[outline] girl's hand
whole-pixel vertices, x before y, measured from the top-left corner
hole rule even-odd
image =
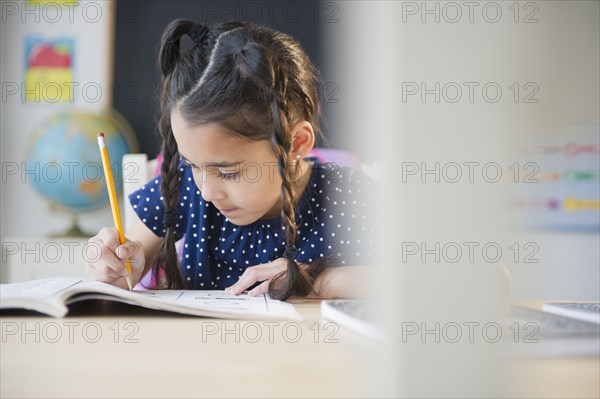
[[[119,236],[116,228],[109,228],[105,227],[95,236],[89,239],[86,247],[85,262],[87,275],[92,279],[104,282],[122,288],[127,289],[127,283],[125,277],[128,273],[126,268],[125,259],[129,259],[131,268],[132,280],[134,285],[140,280],[145,264],[145,257],[141,241],[131,241],[126,239],[126,244],[119,245]]]
[[[283,258],[279,258],[271,262],[254,266],[248,267],[236,283],[225,289],[225,292],[234,295],[238,295],[245,291],[249,287],[253,285],[257,282],[262,282],[262,283],[248,292],[248,295],[255,296],[263,294],[268,292],[271,279],[278,274],[287,270],[287,260]]]
[[[330,267],[321,272],[314,283],[313,292],[305,298],[318,299],[355,298],[367,298],[371,296],[372,284],[369,273],[370,268],[365,266],[345,266],[341,267]],[[250,267],[246,269],[238,281],[233,285],[225,290],[225,292],[236,295],[240,294],[246,289],[257,282],[263,281],[264,282],[251,290],[247,295],[254,296],[268,292],[270,280],[279,273],[287,270],[287,262],[284,258],[280,258],[272,262]],[[307,267],[303,264],[299,264],[299,267]]]

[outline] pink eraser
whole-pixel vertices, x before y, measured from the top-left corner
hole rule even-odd
[[[99,138],[100,136],[103,137],[104,137],[104,133],[103,132],[99,132],[98,134]]]

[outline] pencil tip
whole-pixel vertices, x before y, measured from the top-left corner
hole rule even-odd
[[[133,290],[133,286],[130,280],[130,276],[129,274],[126,278],[126,280],[129,291],[132,291]]]

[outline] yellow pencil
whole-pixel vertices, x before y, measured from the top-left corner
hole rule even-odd
[[[112,212],[114,223],[119,235],[119,243],[124,245],[125,239],[118,204],[114,181],[110,167],[110,163],[108,151],[105,144],[104,134],[101,131],[98,135],[98,142],[100,149],[103,166]],[[130,291],[133,287],[131,280],[131,267],[129,259],[126,259],[126,268],[128,273],[126,277],[126,281]]]

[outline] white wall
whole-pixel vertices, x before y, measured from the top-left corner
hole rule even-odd
[[[551,141],[553,136],[577,126],[593,127],[598,135],[600,120],[600,3],[595,1],[540,1],[539,26],[522,27],[519,33],[519,39],[514,45],[516,60],[515,68],[523,76],[532,76],[540,85],[540,103],[534,107],[516,110],[520,123],[518,134],[526,133],[531,140]],[[514,264],[511,268],[513,276],[513,292],[516,298],[552,298],[559,299],[600,300],[600,236],[596,233],[540,233],[524,232],[517,239],[536,242],[539,246],[539,264]],[[597,218],[597,213],[589,216]]]
[[[68,109],[99,111],[110,104],[109,88],[112,78],[112,1],[80,1],[75,5],[57,8],[56,3],[37,5],[28,4],[24,1],[3,1],[0,34],[1,77],[3,98],[1,105],[1,154],[3,167],[9,163],[21,164],[24,160],[28,136],[49,116]],[[18,83],[19,87],[24,80],[25,66],[25,37],[32,34],[39,35],[49,39],[72,36],[75,40],[74,57],[74,81],[81,87],[89,83],[102,87],[101,97],[89,92],[85,97],[81,90],[75,89],[74,103],[28,103],[21,100],[21,95],[5,95],[6,84]],[[38,237],[65,230],[70,224],[70,217],[49,211],[48,202],[36,192],[31,185],[17,176],[5,176],[7,181],[2,183],[1,219],[2,237],[17,236]],[[81,215],[81,227],[89,233],[96,232],[100,226],[112,225],[109,207]]]
[[[505,176],[510,176],[509,166],[524,156],[516,150],[526,143],[542,144],[556,140],[556,135],[584,126],[599,134],[600,116],[600,3],[593,1],[473,2],[472,22],[465,2],[405,1],[393,5],[376,1],[370,9],[366,2],[339,3],[338,22],[329,26],[342,44],[333,48],[328,75],[336,77],[339,89],[339,107],[331,107],[333,124],[355,139],[357,148],[392,160],[388,182],[396,185],[398,197],[393,202],[401,216],[395,234],[396,243],[426,239],[443,242],[467,240],[500,242],[506,255],[502,259],[513,274],[513,298],[600,299],[600,236],[596,233],[525,232],[508,228],[511,215],[506,210],[516,185],[504,180],[496,188],[479,180],[472,184],[448,184],[422,183],[411,178],[407,184],[401,182],[402,162],[467,162],[500,162]],[[418,95],[402,99],[402,82],[426,83],[429,90],[438,82],[442,85],[457,81],[464,89],[462,99],[454,104],[443,99],[436,103],[430,93],[423,102]],[[521,243],[534,242],[538,245],[537,264],[513,263],[509,246],[515,241]],[[495,103],[483,100],[481,87],[491,81],[503,89],[503,98]],[[523,85],[529,81],[538,86],[537,103],[525,103]],[[465,101],[468,92],[463,82],[478,83],[473,102]],[[515,103],[510,85],[519,81],[521,90],[519,101]],[[453,24],[457,4],[463,15]],[[515,22],[515,3],[519,6],[518,22]],[[494,22],[497,7],[503,14]],[[390,221],[391,211],[384,213]]]
[[[329,26],[337,38],[328,69],[338,72],[340,106],[331,117],[344,132],[354,138],[357,147],[367,147],[387,162],[381,170],[381,179],[387,183],[381,199],[382,230],[378,238],[387,257],[378,270],[381,318],[391,324],[394,339],[386,349],[388,356],[377,368],[382,396],[451,396],[502,397],[520,390],[503,371],[502,360],[490,345],[434,343],[418,339],[400,342],[402,326],[407,322],[447,322],[497,320],[508,285],[497,265],[482,258],[480,250],[472,264],[464,257],[457,264],[428,254],[423,262],[420,256],[403,259],[403,243],[444,243],[458,242],[497,243],[504,251],[503,261],[512,272],[512,298],[599,300],[600,296],[599,260],[600,244],[598,234],[530,233],[514,228],[508,206],[514,185],[508,178],[492,185],[480,178],[454,183],[413,176],[403,182],[401,169],[408,162],[426,162],[430,169],[437,162],[498,162],[507,176],[514,161],[523,159],[518,149],[527,141],[541,142],[578,125],[598,127],[600,107],[600,3],[595,1],[451,2],[436,1],[372,2],[339,2],[338,22]],[[435,83],[474,82],[479,84],[474,101],[463,100],[454,103],[428,95],[424,102],[413,96],[404,102],[402,82],[426,83],[430,90]],[[538,243],[537,264],[512,263],[509,248],[514,241]],[[537,103],[513,102],[510,85],[534,82],[539,88]],[[503,101],[494,102],[483,100],[481,88],[490,81],[502,87]],[[462,19],[452,22],[456,16],[446,4],[461,7]],[[472,21],[466,3],[475,6]],[[501,8],[502,15],[497,21],[494,8]],[[523,21],[531,12],[537,21]],[[512,8],[516,6],[520,11],[517,22]]]

